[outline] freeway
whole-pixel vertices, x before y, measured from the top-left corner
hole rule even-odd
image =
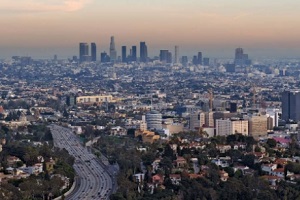
[[[73,166],[76,172],[76,184],[75,189],[64,199],[71,200],[80,200],[103,199],[107,200],[115,187],[115,183],[113,177],[102,162],[93,154],[89,152],[86,148],[81,145],[80,142],[76,136],[70,129],[66,128],[53,124],[49,126],[53,137],[55,147],[65,149],[75,158],[75,162]]]

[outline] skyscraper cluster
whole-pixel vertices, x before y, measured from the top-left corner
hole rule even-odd
[[[105,52],[105,51],[100,54],[100,61],[104,63],[109,62],[115,62],[120,61],[125,63],[126,62],[134,62],[138,61],[137,52],[137,46],[132,46],[128,55],[127,46],[122,46],[121,49],[121,59],[118,58],[117,53],[116,47],[115,40],[114,36],[111,36],[110,40],[110,44],[109,53]],[[79,46],[79,59],[80,63],[84,62],[97,61],[97,48],[95,43],[91,43],[91,56],[89,53],[89,44],[87,43],[80,43]],[[148,62],[148,49],[146,43],[147,42],[140,42],[140,57],[139,61],[142,62]]]
[[[89,44],[87,43],[80,43],[79,46],[79,60],[81,63],[84,62],[88,62],[93,61],[94,63],[97,59],[97,48],[95,43],[91,43],[91,55],[89,55]]]
[[[193,56],[192,64],[193,63],[195,65],[202,65],[202,52],[198,52],[198,55]]]
[[[139,48],[140,57],[138,57],[137,52],[137,46],[133,45],[130,49],[124,45],[121,48],[121,54],[118,58],[115,41],[115,37],[111,36],[110,40],[109,51],[108,53],[104,51],[100,55],[100,60],[102,63],[113,62],[120,62],[124,63],[133,62],[137,62],[146,63],[152,60],[148,57],[148,49],[147,45],[145,41],[141,41]],[[188,57],[183,55],[179,61],[179,46],[175,45],[173,57],[171,51],[164,49],[160,50],[159,55],[159,60],[163,63],[172,64],[170,63],[178,64],[180,61],[182,65],[186,66],[190,63]],[[89,43],[80,43],[79,48],[79,59],[80,63],[84,62],[97,61],[97,48],[95,43],[91,43],[91,56],[89,53]],[[248,58],[248,54],[245,54],[242,48],[236,48],[235,51],[235,55],[233,67],[238,66],[250,65],[252,61]],[[197,65],[210,66],[210,59],[207,57],[203,57],[202,51],[197,53],[197,54],[193,56],[191,62],[193,65]],[[227,71],[227,65],[226,68]]]
[[[127,48],[126,46],[122,46],[122,61],[123,63],[130,62],[136,62],[137,60],[137,48],[136,46],[132,46],[132,47],[129,52],[129,56],[127,52]]]

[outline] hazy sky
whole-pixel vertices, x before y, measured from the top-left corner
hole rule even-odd
[[[205,56],[218,57],[233,57],[234,48],[242,46],[251,57],[260,56],[286,56],[299,57],[300,47],[300,0],[294,0],[104,0],[0,0],[0,58],[16,55],[30,55],[34,57],[41,56],[48,58],[56,54],[66,57],[78,54],[78,42],[96,42],[99,50],[108,50],[110,36],[114,34],[119,55],[120,53],[121,45],[138,45],[140,41],[146,41],[151,56],[157,55],[159,49],[169,49],[173,51],[174,45],[179,45],[181,54],[191,55],[201,50]]]

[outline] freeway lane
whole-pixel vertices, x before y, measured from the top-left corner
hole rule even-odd
[[[74,190],[71,194],[66,197],[67,200],[78,200],[105,199],[109,199],[109,196],[112,192],[114,185],[113,179],[109,173],[106,168],[97,158],[94,154],[88,152],[86,148],[81,145],[77,137],[73,134],[71,130],[54,124],[49,126],[53,137],[55,147],[64,148],[68,151],[70,155],[74,156],[75,162],[73,166],[76,172],[78,181],[75,183],[77,184]]]

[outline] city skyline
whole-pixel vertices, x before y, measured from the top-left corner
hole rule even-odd
[[[262,2],[257,0],[241,4],[236,0],[222,1],[197,1],[167,0],[162,2],[157,0],[140,2],[136,0],[125,1],[117,0],[113,2],[105,2],[89,0],[67,0],[63,1],[47,0],[42,2],[35,0],[20,0],[12,2],[5,0],[1,3],[0,24],[4,27],[0,35],[0,58],[8,58],[14,55],[30,55],[34,57],[52,57],[55,53],[65,58],[77,54],[77,44],[81,41],[96,42],[100,50],[109,50],[109,37],[113,34],[116,38],[116,49],[120,52],[122,46],[138,45],[140,41],[146,41],[149,49],[149,56],[157,55],[160,49],[173,49],[175,45],[179,45],[181,53],[191,56],[197,51],[206,51],[209,57],[221,57],[232,58],[232,49],[243,46],[252,56],[273,57],[297,57],[300,49],[300,42],[298,38],[300,30],[297,26],[300,22],[298,11],[300,3],[292,0],[281,2],[266,1]]]

